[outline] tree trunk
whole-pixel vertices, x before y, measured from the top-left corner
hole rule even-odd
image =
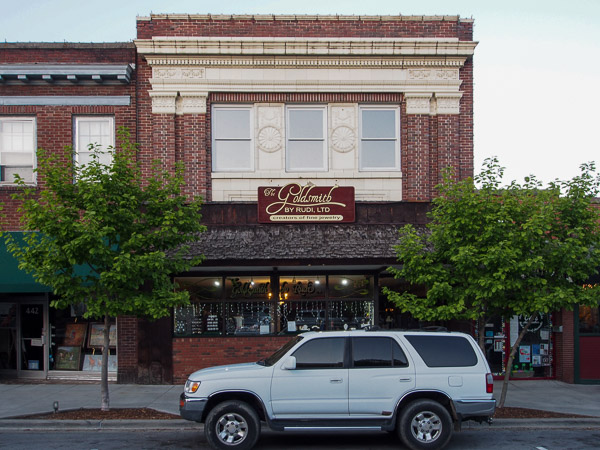
[[[500,399],[498,403],[498,408],[502,408],[505,402],[508,386],[512,365],[514,357],[522,339],[528,330],[533,321],[539,316],[539,313],[534,313],[529,319],[518,336],[517,339],[511,348],[511,349],[507,363],[506,368]]]
[[[104,339],[102,356],[101,377],[101,411],[109,411],[109,401],[108,378],[108,371],[110,348],[109,349],[110,339],[110,318],[108,314],[105,314],[104,321],[104,333],[103,337]]]

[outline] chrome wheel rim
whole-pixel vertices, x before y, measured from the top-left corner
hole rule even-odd
[[[235,413],[227,413],[220,417],[216,424],[216,433],[220,441],[224,444],[234,446],[243,442],[246,438],[248,434],[248,425],[243,416]]]
[[[414,438],[420,442],[429,443],[436,441],[442,433],[442,421],[437,415],[429,411],[423,411],[416,415],[411,422],[411,431]]]

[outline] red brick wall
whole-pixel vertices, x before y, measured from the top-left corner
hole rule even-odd
[[[122,316],[117,319],[117,327],[118,345],[117,350],[118,368],[117,381],[120,383],[136,383],[138,374],[138,318],[131,316]]]
[[[575,369],[575,344],[574,315],[573,311],[562,310],[560,313],[554,313],[554,326],[562,326],[562,333],[554,333],[554,344],[555,348],[554,353],[556,372],[556,379],[569,383],[574,383]]]
[[[149,39],[155,36],[246,36],[291,37],[385,37],[404,38],[443,37],[448,38],[457,37],[461,40],[472,40],[473,22],[457,20],[455,16],[440,20],[434,20],[408,16],[404,17],[400,20],[383,20],[379,18],[361,19],[354,18],[350,20],[321,18],[317,20],[304,20],[302,16],[289,20],[253,18],[243,19],[238,18],[225,20],[219,18],[201,19],[192,17],[176,18],[165,16],[153,16],[151,20],[137,19],[137,39]]]
[[[122,126],[130,129],[134,142],[136,138],[136,93],[135,79],[129,84],[93,84],[83,83],[79,84],[45,83],[26,84],[0,83],[0,96],[130,96],[131,104],[127,106],[0,106],[0,116],[24,115],[36,118],[37,147],[50,152],[56,152],[73,143],[73,115],[111,115],[115,117],[115,125],[117,129]],[[135,50],[132,45],[120,44],[110,46],[103,44],[1,44],[0,49],[0,61],[4,63],[22,64],[41,63],[53,64],[58,63],[81,64],[102,63],[123,64],[135,62]],[[0,186],[0,203],[5,203],[6,219],[4,225],[7,230],[15,231],[20,229],[19,219],[15,202],[9,198],[15,188],[7,186]],[[44,179],[38,176],[38,187],[44,187]]]
[[[203,338],[173,338],[173,384],[184,383],[191,373],[200,369],[213,366],[257,361],[268,356],[290,340],[290,336],[276,336],[260,337],[225,337]]]

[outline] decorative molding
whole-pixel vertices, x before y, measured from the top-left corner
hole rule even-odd
[[[329,132],[330,140],[333,149],[340,153],[347,153],[357,148],[357,118],[358,110],[356,104],[329,104],[329,120],[330,128]]]
[[[152,113],[157,114],[176,114],[176,106],[177,92],[173,92],[151,91],[149,94],[152,100]]]
[[[176,104],[176,114],[180,115],[183,114],[205,114],[207,111],[207,102],[208,92],[196,92],[182,91],[177,98],[180,99]]]
[[[0,96],[0,106],[129,106],[131,102],[130,96]]]
[[[408,93],[405,95],[406,101],[406,110],[407,114],[431,114],[431,103],[432,93]]]
[[[256,142],[257,148],[264,152],[271,153],[276,152],[283,148],[284,134],[284,104],[256,104],[256,134],[257,138]]]
[[[352,55],[357,56],[459,56],[468,57],[473,55],[477,43],[472,41],[460,41],[456,38],[352,38],[278,37],[274,38],[264,37],[178,37],[155,37],[151,39],[140,39],[134,41],[139,53],[145,56],[154,55],[234,55],[238,54],[253,55],[312,55],[325,56],[329,55],[342,56]]]
[[[460,101],[462,97],[462,93],[454,94],[450,94],[436,93],[435,97],[436,101],[436,108],[435,113],[440,114],[460,114]]]
[[[216,56],[212,57],[191,56],[185,57],[170,56],[146,57],[149,64],[154,67],[165,66],[172,70],[174,66],[226,67],[273,67],[277,68],[294,67],[378,68],[441,67],[463,67],[466,57],[407,56],[382,58],[354,57],[343,55],[336,57],[299,57],[287,56],[255,57],[232,55],[227,57]],[[168,73],[153,73],[154,78],[177,78],[176,72]]]
[[[436,81],[441,80],[459,80],[459,69],[412,69],[408,69],[408,80],[434,80]]]
[[[192,80],[201,79],[205,78],[205,67],[194,67],[153,67],[153,79],[160,80],[171,80],[175,79],[182,80]]]

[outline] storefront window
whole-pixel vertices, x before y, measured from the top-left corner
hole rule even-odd
[[[174,336],[228,335],[235,336],[281,334],[294,334],[312,330],[333,330],[358,329],[374,323],[373,280],[372,276],[354,276],[303,275],[299,276],[281,276],[275,290],[270,276],[233,276],[205,278],[179,278],[175,280],[181,289],[190,290],[191,305],[174,308]]]
[[[104,323],[102,322],[84,319],[82,316],[85,311],[84,307],[80,305],[62,309],[50,309],[50,320],[52,336],[49,358],[49,370],[80,371],[86,373],[101,373]],[[114,321],[110,326],[109,335],[109,355],[108,368],[109,372],[117,372],[117,328]]]
[[[594,307],[579,305],[579,332],[582,334],[600,334],[600,326],[599,307]]]
[[[0,303],[0,369],[8,369],[13,370],[17,369],[17,303]]]

